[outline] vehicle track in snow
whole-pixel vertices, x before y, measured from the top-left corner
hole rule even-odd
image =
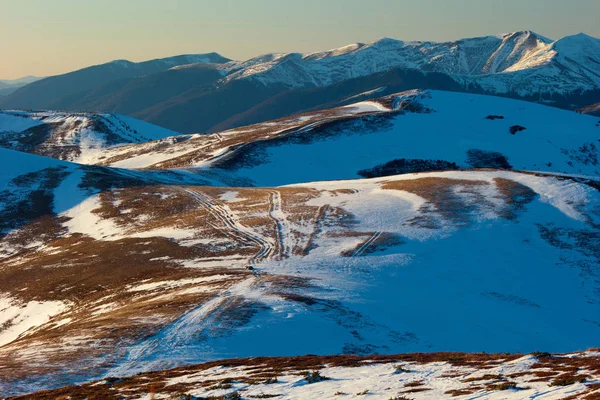
[[[369,239],[362,244],[352,255],[351,257],[358,257],[362,255],[367,249],[370,245],[374,243],[382,234],[384,232],[380,231],[377,231],[372,234]]]
[[[305,246],[302,252],[302,256],[307,256],[310,252],[312,250],[317,247],[316,241],[317,237],[321,234],[323,230],[324,220],[326,217],[328,211],[331,207],[328,203],[319,207],[316,213],[315,218],[315,222],[313,230],[309,236]]]
[[[214,228],[220,229],[224,233],[229,235],[245,244],[252,244],[259,247],[259,251],[250,259],[249,263],[253,266],[274,255],[277,252],[270,240],[249,227],[243,225],[231,211],[227,205],[204,193],[187,188],[180,188],[193,198],[200,205],[204,208],[224,226]]]
[[[286,216],[282,209],[281,192],[273,190],[275,191],[270,192],[269,199],[269,215],[273,220],[275,224],[276,246],[277,244],[276,250],[278,257],[281,259],[290,257],[290,247],[288,241],[291,237],[289,225],[288,226]]]

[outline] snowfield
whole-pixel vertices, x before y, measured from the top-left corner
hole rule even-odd
[[[591,176],[600,176],[600,149],[598,143],[600,129],[596,118],[537,104],[497,97],[437,91],[414,90],[370,101],[366,101],[335,109],[314,112],[209,135],[180,135],[142,143],[99,147],[85,159],[79,157],[80,162],[132,169],[186,170],[216,185],[271,186],[322,180],[351,179],[368,176],[373,170],[399,160],[405,167],[386,174],[462,168],[497,168],[540,171]],[[57,146],[48,145],[47,155],[52,155]]]
[[[43,302],[37,302],[33,301],[22,305],[15,303],[9,298],[0,298],[0,325],[3,329],[0,333],[0,347],[9,343],[19,338],[25,333],[32,331],[37,327],[46,324],[51,318],[67,309],[64,303],[55,301]]]

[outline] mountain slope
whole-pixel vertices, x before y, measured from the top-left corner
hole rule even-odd
[[[475,38],[443,43],[427,42],[407,42],[386,38],[381,39],[368,45],[358,44],[326,52],[309,54],[275,54],[250,60],[235,67],[227,79],[237,79],[252,78],[264,84],[282,83],[291,87],[326,86],[346,79],[364,76],[394,68],[408,68],[454,75],[480,75],[501,73],[522,64],[528,55],[547,45],[546,40],[531,32],[517,32],[510,34]]]
[[[3,84],[13,86],[23,86],[34,82],[43,78],[38,77],[29,75],[31,76],[26,76],[21,78],[9,80],[0,80],[0,84]]]
[[[62,107],[62,99],[77,94],[82,95],[88,91],[96,89],[115,81],[134,78],[138,78],[167,70],[175,66],[196,63],[223,63],[229,60],[215,53],[194,55],[184,55],[136,63],[125,60],[119,60],[86,68],[65,74],[49,77],[30,84],[18,90],[3,100],[1,104],[13,108],[40,109],[47,109],[51,108],[58,109]]]
[[[108,147],[132,143],[141,143],[175,135],[175,132],[128,117],[111,114],[4,111],[0,113],[0,146],[16,150],[67,160],[91,164],[99,162],[104,149]]]
[[[498,94],[512,92],[524,95],[541,92],[564,92],[593,90],[600,86],[600,74],[597,69],[600,59],[600,40],[583,34],[563,38],[554,42],[529,31],[440,43],[428,42],[406,42],[385,38],[367,45],[358,44],[326,52],[305,55],[297,54],[274,54],[247,61],[231,68],[227,64],[223,66],[232,70],[225,80],[252,79],[267,85],[280,84],[292,87],[325,86],[351,78],[366,76],[394,68],[407,68],[448,74],[461,81],[481,84],[485,90]],[[553,86],[547,85],[549,79],[553,79]]]
[[[222,177],[237,177],[237,185],[269,186],[328,179],[347,179],[443,169],[476,168],[497,168],[541,171],[594,176],[600,176],[599,126],[596,118],[537,104],[495,97],[436,91],[411,91],[328,110],[311,112],[209,135],[181,135],[150,142],[104,149],[95,163],[114,167],[163,169],[184,168],[192,171],[218,173]]]
[[[578,111],[582,112],[582,113],[596,116],[600,116],[600,103],[597,103],[583,108]]]
[[[391,396],[549,397],[595,395],[598,352],[552,355],[431,354],[438,351],[525,353],[540,350],[562,353],[594,347],[600,334],[600,192],[597,118],[522,101],[460,93],[415,90],[371,100],[380,90],[345,99],[350,105],[298,115],[209,135],[178,135],[116,114],[0,112],[1,145],[21,151],[0,148],[0,397],[77,384],[85,386],[31,394],[28,398],[105,398],[111,395],[149,399],[181,394],[230,397],[245,388],[248,395],[328,396],[340,391],[387,399]],[[333,379],[312,384],[295,374],[307,367]],[[291,357],[305,354],[309,357],[218,361],[257,356]],[[259,375],[273,386],[249,387]],[[403,363],[397,372],[387,362]],[[290,367],[271,371],[272,363]],[[356,369],[335,369],[338,362]],[[99,146],[86,146],[89,137]],[[371,356],[413,352],[398,356]]]
[[[412,161],[439,160],[454,164],[454,168],[487,167],[547,171],[600,176],[599,129],[596,118],[536,104],[496,97],[434,91],[416,92],[401,97],[413,102],[412,110],[395,115],[382,115],[347,121],[325,127],[257,143],[253,143],[218,159],[211,166],[235,171],[238,176],[250,179],[257,185],[275,185],[327,179],[349,179],[361,176],[359,172],[373,168],[394,160],[402,160],[409,168]],[[168,166],[182,165],[173,160]]]

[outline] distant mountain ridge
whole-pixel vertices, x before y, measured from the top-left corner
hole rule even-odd
[[[560,93],[582,90],[591,90],[600,87],[600,72],[595,68],[600,62],[600,40],[584,34],[568,36],[554,42],[531,31],[518,32],[439,43],[415,41],[408,42],[387,38],[368,44],[356,44],[323,52],[303,55],[298,53],[266,55],[241,63],[241,68],[235,67],[225,79],[229,80],[251,78],[266,85],[280,83],[290,87],[326,86],[347,79],[364,76],[394,68],[406,68],[451,75],[460,83],[479,83],[484,89],[499,93],[516,92],[522,95],[540,92]],[[548,79],[553,79],[554,86],[542,86]]]
[[[103,64],[88,67],[62,75],[52,76],[30,84],[14,93],[7,99],[7,103],[17,108],[61,108],[61,99],[83,92],[93,90],[113,82],[126,79],[138,78],[164,71],[179,65],[203,63],[221,63],[229,60],[215,53],[193,55],[182,55],[136,63],[125,60],[117,60]]]
[[[600,40],[584,34],[573,35],[554,41],[530,31],[516,32],[440,43],[414,41],[408,42],[386,38],[368,44],[358,43],[326,51],[307,54],[293,53],[274,53],[262,55],[245,61],[232,61],[214,53],[197,56],[182,56],[136,64],[121,60],[42,80],[27,86],[0,101],[0,107],[40,109],[92,110],[125,114],[184,133],[212,132],[284,117],[292,114],[346,105],[356,96],[369,97],[369,93],[377,89],[379,96],[419,88],[497,95],[528,100],[573,110],[586,107],[600,100]]]
[[[44,78],[33,76],[27,76],[16,79],[8,80],[0,80],[0,96],[5,96],[11,94],[19,88],[39,80]]]

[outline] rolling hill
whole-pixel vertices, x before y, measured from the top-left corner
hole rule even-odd
[[[175,135],[175,132],[141,121],[129,117],[112,114],[58,112],[37,112],[5,111],[0,113],[0,146],[34,154],[49,156],[57,159],[80,162],[86,164],[98,163],[98,157],[102,157],[103,150],[107,147],[133,143],[142,143]]]
[[[365,396],[377,399],[483,398],[488,399],[509,399],[540,398],[544,399],[573,398],[593,399],[599,392],[585,382],[598,380],[598,351],[561,355],[537,352],[531,355],[436,353],[362,357],[352,356],[266,358],[236,359],[144,374],[124,379],[110,378],[83,385],[36,393],[30,396],[20,396],[15,399],[62,400],[76,398],[101,399],[144,398],[185,398],[186,394],[195,398],[235,399],[240,398],[277,398],[284,399],[315,398],[332,399]],[[569,372],[585,370],[585,374]]]
[[[494,168],[537,171],[592,176],[600,176],[600,155],[598,147],[600,124],[596,118],[533,103],[489,96],[447,92],[415,90],[331,109],[299,114],[276,120],[207,135],[177,135],[140,143],[135,142],[101,147],[87,163],[123,168],[144,169],[185,169],[191,172],[214,175],[215,179],[236,178],[236,185],[272,186],[311,181],[348,179],[447,169]],[[38,152],[20,147],[13,138],[4,142],[4,146],[19,150]],[[51,155],[53,151],[50,144],[46,154]],[[5,137],[15,137],[10,133]]]

